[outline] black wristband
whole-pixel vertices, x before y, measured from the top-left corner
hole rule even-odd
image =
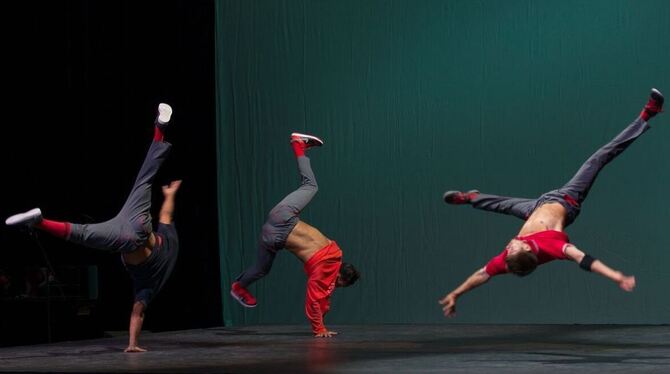
[[[591,267],[593,263],[596,259],[587,254],[585,254],[585,255],[579,264],[580,268],[581,268],[586,271],[591,271]]]

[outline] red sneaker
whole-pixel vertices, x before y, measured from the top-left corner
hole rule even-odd
[[[236,299],[241,305],[248,308],[252,308],[257,306],[257,302],[253,295],[246,289],[241,286],[238,282],[233,282],[230,293],[232,297]]]
[[[648,118],[652,118],[657,114],[663,111],[662,109],[664,101],[664,97],[660,91],[654,88],[652,88],[650,96],[648,103],[644,107],[643,111],[647,114]]]
[[[325,143],[321,139],[315,136],[306,134],[298,133],[295,132],[291,134],[291,142],[303,142],[305,145],[305,149],[307,149],[316,146],[321,146]]]
[[[458,191],[448,191],[444,193],[443,198],[446,204],[451,204],[458,205],[467,204],[471,202],[471,200],[475,198],[480,192],[477,190],[471,190],[465,193]]]

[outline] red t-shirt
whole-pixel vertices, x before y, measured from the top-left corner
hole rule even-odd
[[[524,241],[528,243],[533,251],[537,256],[539,265],[558,259],[568,259],[564,252],[566,247],[569,242],[569,238],[564,232],[552,230],[547,230],[534,233],[529,235],[516,237],[516,239]],[[505,260],[508,250],[506,249],[498,255],[492,258],[486,265],[486,273],[490,276],[507,273],[508,271]]]
[[[308,277],[305,304],[305,312],[312,326],[312,329],[315,334],[327,331],[323,323],[323,316],[330,310],[330,297],[333,292],[342,261],[342,252],[336,242],[331,241],[330,244],[316,252],[304,265],[304,269]]]

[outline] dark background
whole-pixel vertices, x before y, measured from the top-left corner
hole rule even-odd
[[[146,313],[145,329],[154,331],[212,326],[221,323],[221,294],[219,286],[216,199],[216,167],[213,0],[191,0],[187,1],[64,1],[16,4],[3,15],[13,25],[5,32],[4,73],[5,90],[2,153],[3,166],[0,216],[3,220],[12,214],[39,206],[47,218],[83,223],[103,221],[115,216],[125,200],[153,134],[152,125],[159,102],[169,103],[175,111],[165,139],[174,145],[172,153],[159,174],[154,192],[154,216],[161,205],[162,196],[158,185],[179,178],[185,180],[177,198],[175,221],[180,234],[180,257],[172,277]],[[57,340],[101,335],[103,331],[126,330],[133,297],[131,283],[118,256],[98,252],[43,235],[39,237],[56,271],[56,279],[63,280],[76,273],[63,267],[98,265],[98,300],[53,302],[51,306],[52,339]],[[11,283],[0,302],[0,345],[42,342],[47,340],[46,303],[40,298],[16,298],[23,293],[27,268],[45,266],[44,257],[37,243],[25,233],[8,229],[3,223],[0,227],[0,270]]]

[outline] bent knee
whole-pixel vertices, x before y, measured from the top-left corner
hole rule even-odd
[[[287,205],[280,205],[282,206],[277,206],[270,211],[268,215],[268,219],[266,225],[271,224],[285,223],[286,222],[296,215],[295,208]]]

